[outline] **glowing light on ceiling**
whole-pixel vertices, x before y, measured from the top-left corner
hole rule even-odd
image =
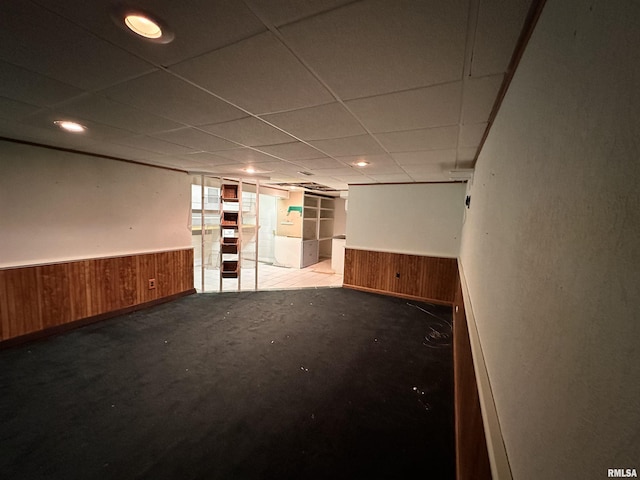
[[[125,17],[124,21],[126,26],[135,33],[143,37],[153,39],[159,39],[162,35],[162,29],[156,22],[140,14],[130,14]]]
[[[55,121],[54,124],[68,132],[77,133],[81,133],[87,130],[86,127],[78,123],[70,121],[65,121],[59,120],[61,121]]]

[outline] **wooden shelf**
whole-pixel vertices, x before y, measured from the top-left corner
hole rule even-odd
[[[221,248],[221,254],[238,254],[238,237],[222,237]]]
[[[238,227],[238,219],[239,215],[238,212],[222,212],[221,219],[221,226],[227,228],[233,227],[236,228]]]
[[[233,260],[224,260],[222,263],[221,274],[222,278],[238,278],[238,261]]]
[[[238,185],[224,184],[221,187],[221,199],[224,201],[239,202],[238,193]]]

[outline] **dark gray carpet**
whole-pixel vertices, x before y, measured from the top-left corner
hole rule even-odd
[[[335,288],[196,295],[96,324],[49,339],[0,352],[0,477],[10,479],[302,479],[409,478],[454,479],[453,378],[451,340],[451,308]]]

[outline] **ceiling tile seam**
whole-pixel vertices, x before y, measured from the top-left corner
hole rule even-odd
[[[110,39],[97,34],[82,24],[76,22],[72,19],[46,6],[42,1],[36,0],[29,0],[33,3],[46,10],[50,13],[70,23],[83,30],[95,38],[107,43],[112,46],[131,55],[144,62],[158,69],[165,69],[171,66],[217,51],[239,43],[264,33],[264,31],[256,34],[252,34],[217,47],[190,57],[184,58],[174,63],[167,65],[159,64],[142,56],[139,54],[111,41]],[[134,76],[125,80],[128,81],[144,75],[144,74]],[[118,82],[105,88],[110,88],[125,82]],[[140,39],[141,43],[146,40]],[[157,45],[161,48],[163,45]]]
[[[469,0],[469,6],[467,24],[467,33],[465,45],[465,60],[462,74],[463,80],[461,88],[461,99],[459,109],[459,126],[463,126],[463,114],[465,94],[467,87],[467,80],[471,78],[472,70],[473,58],[476,40],[480,6],[480,0]],[[460,127],[456,140],[456,153],[460,146],[460,141],[461,129]],[[454,169],[458,169],[459,165],[458,155],[457,152],[454,164]]]
[[[469,0],[469,9],[467,25],[467,35],[465,45],[465,60],[462,73],[464,78],[471,77],[472,75],[472,69],[473,59],[477,35],[477,29],[479,17],[480,4],[481,0]]]
[[[368,135],[370,135],[383,151],[389,155],[388,151],[355,114],[351,111],[340,97],[318,73],[311,66],[286,40],[278,28],[262,16],[250,5],[245,2],[247,6],[263,23],[275,37],[296,59],[330,94],[358,123]],[[330,155],[326,155],[343,164],[345,163]],[[396,165],[404,171],[400,165],[396,161]],[[351,168],[354,168],[353,165],[347,165]],[[302,142],[309,145],[306,141]],[[313,147],[320,151],[317,147]]]
[[[530,39],[536,27],[538,21],[544,9],[547,0],[532,0],[517,41],[512,54],[506,71],[503,75],[503,80],[491,110],[484,133],[472,162],[472,168],[475,168],[480,154],[504,99]]]
[[[128,135],[124,135],[121,137],[114,137],[117,138],[125,138],[143,136],[149,135],[149,133],[141,133],[126,128],[120,125],[116,126],[105,123],[100,121],[96,121],[79,115],[67,114],[60,111],[61,119],[68,120],[78,120],[82,123],[89,123],[98,126],[100,126],[115,130],[119,130]],[[29,123],[25,123],[24,121],[38,116],[46,112],[53,114],[57,113],[56,109],[52,107],[45,107],[47,108],[42,108],[36,112],[26,115],[18,123],[28,126],[32,126],[35,128],[41,128],[49,131],[45,126],[30,125]],[[56,131],[52,123],[50,127],[50,131]],[[110,142],[115,140],[113,138],[109,138]]]
[[[65,16],[53,10],[37,0],[32,0],[30,1],[55,16],[73,25],[82,30],[94,38],[106,43],[111,46],[130,55],[154,68],[158,68],[160,67],[151,61],[113,42],[112,41],[97,34],[83,25],[76,22],[72,19]],[[87,90],[87,92],[92,92],[92,93],[115,86],[151,73],[152,72],[145,72],[145,73],[133,75],[123,80],[96,90]],[[55,79],[58,81],[65,83],[65,82]]]
[[[267,27],[274,35],[275,37],[301,64],[334,98],[356,121],[363,129],[378,145],[390,157],[390,153],[380,141],[351,109],[345,103],[342,99],[318,73],[311,66],[286,40],[279,29],[255,12],[254,13]],[[391,157],[395,164],[406,174],[408,174],[404,169],[396,160]],[[344,163],[330,155],[327,156]],[[354,168],[352,164],[348,166]],[[454,82],[445,82],[448,83],[456,83]]]
[[[156,114],[138,106],[121,102],[118,100],[113,99],[101,93],[102,90],[92,92],[87,92],[74,98],[74,101],[67,101],[50,108],[50,110],[55,110],[72,104],[83,96],[89,98],[93,95],[101,98],[125,108],[139,112],[151,118],[158,118],[181,126],[167,130],[162,130],[158,131],[154,130],[144,133],[131,131],[119,125],[113,125],[102,122],[95,121],[89,118],[83,118],[90,122],[100,124],[112,128],[124,130],[131,132],[136,136],[145,135],[149,136],[164,133],[180,130],[186,128],[195,128],[194,126],[165,116]],[[71,115],[82,119],[82,115],[70,114]],[[61,112],[59,113],[63,114],[66,112]],[[177,144],[174,142],[167,142],[172,143]],[[176,144],[182,146],[186,145]]]
[[[273,26],[276,28],[281,28],[287,26],[293,25],[297,23],[311,19],[315,17],[323,15],[346,7],[365,0],[353,0],[337,6],[328,8],[324,10],[310,14],[283,24],[277,26],[274,24]],[[259,15],[256,11],[257,10],[253,4],[252,0],[243,0],[243,2],[256,17],[269,29],[269,25]]]
[[[458,127],[462,124],[459,123],[446,123],[448,124],[437,125],[439,126],[429,127],[415,128],[403,130],[390,130],[371,132],[376,135],[393,134],[402,133],[415,132],[423,130],[434,130],[443,128]],[[483,122],[476,122],[473,124],[480,123],[485,123]],[[473,125],[472,123],[468,125]]]
[[[56,102],[50,105],[38,105],[30,104],[42,109],[47,109],[56,107],[83,96],[91,92],[72,85],[62,81],[30,69],[25,67],[8,61],[3,59],[2,62],[29,73],[29,74],[44,78],[66,86],[73,89],[82,91],[80,93],[59,102]],[[6,97],[6,96],[2,98],[7,98],[14,101],[19,102],[25,103],[24,101],[11,97]]]
[[[441,152],[455,150],[457,151],[457,148],[436,148],[434,149],[424,149],[410,150],[394,151],[390,153],[390,155],[399,154],[409,153],[430,152]],[[473,146],[469,147],[462,147],[465,148],[473,148]]]
[[[63,147],[24,140],[0,136],[0,141],[15,143],[37,147],[45,149],[60,151],[74,154],[83,155],[128,163],[151,167],[183,173],[187,173],[187,171],[181,168],[156,165],[147,162],[136,160],[127,159],[115,156],[85,151],[67,147]]]
[[[337,161],[334,157],[295,135],[270,122],[247,110],[237,105],[223,97],[194,82],[167,68],[161,67],[162,70],[200,90],[234,107],[243,112],[248,116],[254,118],[267,125],[277,130],[290,136],[297,141],[317,150],[325,156],[332,158]],[[235,142],[235,143],[242,146],[271,156],[275,158],[286,162],[291,163],[289,160],[276,156],[267,152],[264,152],[257,147],[250,146]],[[218,124],[223,123],[227,123],[225,122],[218,122]],[[225,137],[218,137],[227,140]],[[204,132],[210,134],[210,132]]]

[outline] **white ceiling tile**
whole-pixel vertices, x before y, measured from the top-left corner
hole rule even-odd
[[[335,158],[340,161],[346,164],[350,165],[354,165],[358,162],[363,161],[367,162],[371,165],[397,164],[390,155],[384,154],[364,154],[362,155],[340,156],[336,156]]]
[[[349,184],[359,184],[376,183],[373,179],[368,177],[364,175],[340,175],[333,177],[337,180],[343,182],[348,185]]]
[[[335,138],[365,134],[366,132],[357,120],[339,103],[335,102],[323,105],[264,116],[263,118],[271,123],[280,127],[303,140],[314,140]]]
[[[159,139],[146,136],[131,136],[133,137],[117,138],[114,142],[118,144],[132,147],[153,152],[171,155],[178,155],[193,152],[194,149],[168,142],[165,142]]]
[[[221,122],[240,118],[247,115],[242,111],[206,92],[179,79],[169,73],[161,72],[157,72],[128,81],[101,92],[109,98],[179,122],[195,126]]]
[[[317,169],[313,172],[318,175],[325,176],[337,177],[341,176],[358,175],[364,175],[360,172],[355,167],[351,167],[341,166],[343,167],[335,168]]]
[[[174,65],[171,70],[197,83],[237,105],[255,114],[262,114],[312,106],[333,101],[331,95],[271,33],[267,32],[208,54]]]
[[[383,183],[404,183],[413,181],[411,177],[405,173],[391,174],[371,174],[370,172],[369,176],[378,182]]]
[[[437,0],[190,0],[187,4],[168,0],[137,0],[137,7],[150,10],[171,23],[177,37],[169,44],[161,45],[145,42],[114,23],[108,14],[113,1],[56,0],[2,1],[0,8],[0,136],[125,159],[208,172],[240,172],[250,164],[275,176],[346,186],[345,180],[373,183],[389,175],[403,175],[403,168],[417,168],[409,177],[418,180],[442,178],[451,169],[471,166],[505,68],[530,0],[478,0],[479,14],[471,33],[466,33],[468,0],[454,0],[446,4]],[[89,128],[83,135],[71,135],[52,125],[64,113],[64,119],[79,121]],[[469,45],[470,77],[462,78],[462,51],[467,38],[475,42]],[[358,158],[371,163],[364,170],[351,167]],[[314,177],[302,177],[300,171],[314,171]],[[424,165],[435,165],[425,172]]]
[[[41,108],[36,106],[25,103],[0,96],[0,117],[10,120],[17,120],[36,112]]]
[[[359,135],[350,137],[311,141],[309,143],[331,156],[343,156],[384,153],[384,149],[369,135]]]
[[[291,160],[296,160],[320,158],[324,157],[324,154],[312,147],[301,142],[292,142],[283,144],[264,146],[260,146],[260,150],[284,159]]]
[[[458,134],[458,126],[448,126],[433,128],[374,134],[385,148],[390,152],[445,149],[455,148],[457,144]]]
[[[532,0],[482,0],[479,4],[478,18],[475,32],[473,50],[473,60],[471,66],[471,75],[475,77],[501,73],[506,71],[522,28]]]
[[[261,18],[263,18],[274,25],[279,26],[305,18],[318,13],[336,8],[353,0],[247,0],[246,2],[254,8]]]
[[[411,173],[410,176],[414,182],[449,182],[450,180],[448,172],[444,171],[433,171],[431,172],[421,172]]]
[[[243,163],[247,164],[251,163],[270,162],[277,160],[277,159],[270,155],[248,148],[237,148],[218,152],[218,155]]]
[[[0,17],[0,59],[82,89],[95,90],[153,70],[152,66],[133,55],[91,34],[85,30],[43,8],[39,8],[29,1],[2,2],[3,13]],[[35,30],[38,35],[32,35]]]
[[[226,140],[203,132],[193,128],[184,128],[182,129],[159,133],[150,136],[169,142],[189,147],[193,149],[211,152],[222,150],[237,148],[239,145]]]
[[[478,124],[474,124],[462,125],[460,128],[460,133],[458,143],[458,147],[477,147],[480,143],[487,127],[487,123],[480,123]]]
[[[136,160],[143,161],[152,160],[159,157],[158,154],[144,150],[122,145],[115,144],[112,142],[98,142],[90,144],[91,151],[94,153],[132,160]],[[159,156],[162,157],[167,157],[165,156]]]
[[[296,160],[296,164],[297,163],[304,167],[305,170],[311,170],[331,168],[343,168],[346,166],[344,164],[332,158],[324,157],[325,158],[308,159]]]
[[[126,50],[131,52],[156,64],[165,66],[226,46],[264,31],[266,27],[260,21],[247,7],[244,2],[234,1],[191,0],[187,3],[170,0],[137,0],[129,5],[147,11],[165,22],[174,33],[174,39],[169,43],[160,45],[142,40],[127,29],[116,24],[112,17],[114,2],[108,1],[64,0],[35,0],[39,3]]]
[[[455,168],[460,169],[470,169],[474,168],[475,164],[474,160],[457,160],[455,166]]]
[[[407,165],[403,167],[408,174],[412,176],[415,174],[434,174],[432,173],[441,174],[443,171],[443,166],[447,164],[439,163],[434,164],[414,165]]]
[[[62,131],[50,122],[48,123],[39,118],[39,121],[33,121],[32,116],[26,120],[31,123],[17,122],[13,119],[5,119],[0,116],[0,136],[14,139],[34,142],[52,146],[68,148],[81,149],[89,152],[88,145],[103,138],[94,131],[90,137],[85,134],[79,135],[72,135]]]
[[[183,125],[153,114],[130,107],[98,95],[86,95],[55,109],[61,114],[68,114],[81,119],[85,119],[111,126],[115,126],[136,133],[142,134],[178,128]]]
[[[471,124],[487,122],[503,80],[503,75],[497,75],[481,78],[469,79],[465,81],[462,114],[462,124]]]
[[[471,147],[467,148],[458,148],[457,151],[457,157],[456,157],[458,161],[469,161],[474,159],[477,151],[477,147]]]
[[[355,98],[453,81],[462,79],[467,21],[468,0],[455,0],[444,2],[437,0],[374,0],[366,2],[357,2],[345,7],[292,24],[281,29],[286,42],[303,57],[327,84],[343,99]]]
[[[242,119],[211,125],[201,126],[202,129],[233,141],[244,145],[251,146],[271,145],[281,143],[293,142],[295,139],[289,135],[281,131],[254,117],[247,117]]]
[[[345,104],[364,124],[372,133],[388,132],[454,125],[459,123],[460,108],[462,93],[462,82],[457,82],[430,87],[349,101]]]
[[[52,138],[57,138],[63,142],[68,141],[72,143],[76,143],[102,141],[130,136],[131,132],[126,130],[69,115],[63,115],[54,110],[48,109],[46,110],[41,110],[21,120],[19,124],[28,127],[34,127],[39,130],[44,142]],[[74,134],[64,131],[53,123],[58,120],[75,121],[85,126],[87,130],[79,134]]]
[[[84,91],[77,88],[28,70],[0,61],[0,96],[27,103],[39,106],[51,106],[79,95]]]
[[[383,163],[381,164],[371,164],[367,166],[362,168],[363,173],[370,176],[376,175],[387,174],[401,174],[405,171],[395,163]]]
[[[262,162],[258,163],[260,170],[274,171],[283,172],[288,172],[294,174],[298,177],[297,172],[301,170],[302,167],[285,161],[279,160],[273,160],[275,161],[267,162]]]
[[[181,154],[180,158],[191,162],[198,163],[213,165],[225,165],[231,162],[229,158],[226,158],[214,153],[206,152],[196,152],[182,155]]]
[[[455,163],[456,157],[456,150],[452,149],[446,150],[439,150],[421,151],[413,152],[393,153],[392,156],[403,168],[408,165],[431,165],[441,163]]]
[[[265,174],[260,175],[261,170],[257,166],[254,172],[250,173],[246,171],[247,165],[242,163],[234,162],[234,163],[215,165],[211,170],[212,172],[222,176],[241,176],[249,178],[264,175],[265,177],[270,179],[270,171]]]

